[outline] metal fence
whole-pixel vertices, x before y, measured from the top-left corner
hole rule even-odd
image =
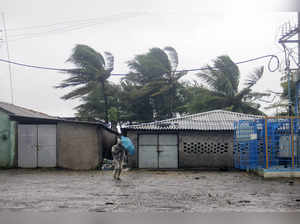
[[[244,170],[248,169],[267,168],[300,168],[300,118],[298,117],[265,117],[267,118],[255,120],[242,120],[235,123],[234,146],[234,164],[236,168]]]

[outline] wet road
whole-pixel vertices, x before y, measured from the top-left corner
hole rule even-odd
[[[56,212],[73,211],[116,212],[145,212],[149,211],[156,212],[210,212],[231,211],[254,212],[291,212],[300,211],[300,179],[279,179],[265,180],[258,176],[242,172],[191,171],[146,171],[140,170],[123,172],[121,181],[113,181],[111,171],[85,171],[45,170],[31,170],[14,169],[10,170],[0,170],[0,211],[47,211]]]

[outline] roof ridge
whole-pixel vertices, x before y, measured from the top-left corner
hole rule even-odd
[[[47,116],[53,118],[57,118],[57,117],[49,115],[45,113],[44,113],[31,109],[16,105],[11,103],[0,101],[0,104],[5,104],[5,105],[15,107],[15,108],[20,110],[20,109],[34,113],[41,114],[39,115]],[[7,111],[9,112],[15,115],[16,115],[16,113],[11,111]],[[1,105],[0,106],[1,108]],[[5,111],[5,108],[4,109]]]
[[[172,121],[180,120],[185,119],[191,117],[196,117],[200,115],[203,116],[210,113],[214,113],[218,111],[224,111],[222,110],[214,110],[210,111],[207,111],[194,114],[188,115],[183,116],[178,118],[171,118],[164,120],[159,121],[155,121],[155,122],[159,122]],[[152,121],[151,123],[153,123]]]
[[[203,116],[207,114],[216,113],[220,112],[225,113],[237,115],[240,115],[252,117],[264,117],[260,115],[255,115],[242,113],[236,112],[225,110],[219,109],[217,109],[215,110],[202,112],[190,115],[183,116],[178,118],[172,118],[164,120],[161,121],[171,121],[180,120],[193,117]]]
[[[223,111],[225,112],[238,115],[244,115],[252,117],[265,117],[262,115],[260,115],[248,114],[237,112],[230,111],[224,110]]]
[[[264,117],[260,115],[256,115],[241,113],[224,110],[218,109],[216,110],[208,111],[190,115],[183,116],[178,118],[172,118],[164,120],[148,122],[149,123],[143,123],[132,125],[127,125],[127,127],[134,127],[147,126],[164,124],[170,122],[184,122],[207,123],[212,122],[210,123],[217,122],[221,122],[221,120],[226,121],[236,121],[236,119],[244,120],[242,119],[244,118],[245,119],[249,118],[260,119]],[[216,117],[212,117],[208,116],[206,120],[188,119],[191,118],[199,118],[204,117],[205,119],[205,115],[217,114],[219,113],[221,117],[221,119],[217,119]],[[235,118],[231,118],[230,116],[227,120],[225,116],[222,119],[222,114],[226,116],[227,115],[231,115],[237,117]]]

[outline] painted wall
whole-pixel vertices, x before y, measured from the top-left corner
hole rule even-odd
[[[0,167],[5,168],[13,167],[14,165],[16,148],[15,144],[16,140],[15,141],[16,135],[16,122],[12,121],[9,120],[9,116],[5,113],[1,111],[0,112]]]
[[[99,150],[101,151],[98,135],[98,131],[96,126],[92,125],[81,124],[75,123],[58,123],[57,128],[57,148],[58,156],[57,154],[58,167],[77,170],[83,170],[96,169],[98,165],[99,161]]]

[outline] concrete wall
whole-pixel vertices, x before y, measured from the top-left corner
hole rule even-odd
[[[206,132],[185,132],[181,131],[179,134],[179,168],[234,168],[233,151],[233,132]],[[128,156],[128,166],[132,168],[138,168],[138,131],[128,131],[127,135],[132,141],[136,148],[136,153],[132,156]]]
[[[8,168],[14,166],[15,157],[16,153],[16,122],[12,121],[9,120],[9,116],[5,113],[1,111],[0,112],[0,167]]]
[[[57,137],[58,167],[79,170],[84,170],[95,169],[99,162],[99,151],[101,151],[99,134],[96,125],[90,125],[74,123],[58,123],[57,128]]]
[[[234,164],[233,155],[233,133],[210,132],[206,133],[196,132],[181,132],[179,136],[179,168],[233,168]]]

